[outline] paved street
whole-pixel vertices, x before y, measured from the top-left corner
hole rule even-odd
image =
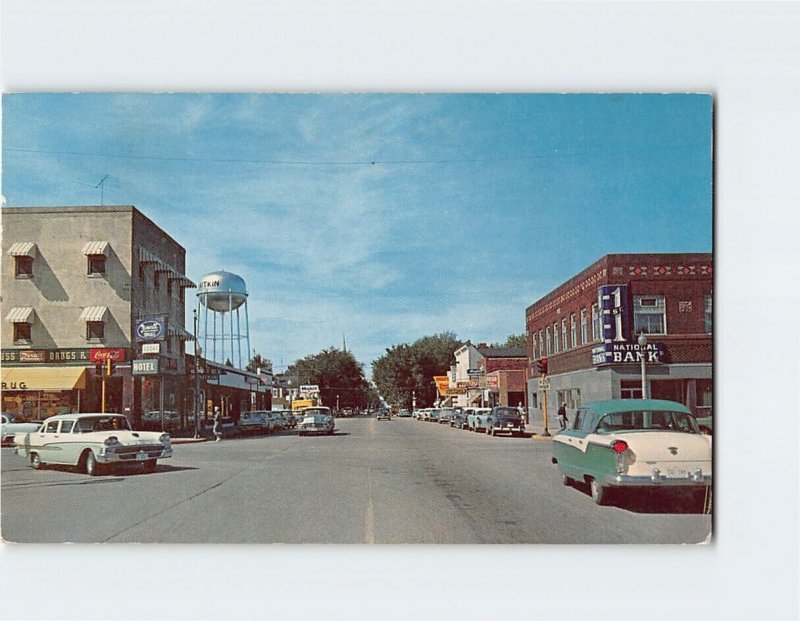
[[[550,442],[544,439],[492,437],[410,419],[387,420],[338,418],[335,436],[299,437],[293,433],[175,446],[174,458],[160,462],[156,474],[125,472],[95,478],[63,469],[31,470],[9,448],[2,449],[2,533],[5,540],[20,542],[441,543],[689,543],[704,541],[711,529],[711,517],[702,513],[702,503],[679,497],[621,497],[611,506],[596,506],[585,490],[564,487],[550,459]]]

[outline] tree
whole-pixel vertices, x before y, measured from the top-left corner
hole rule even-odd
[[[272,361],[266,358],[264,358],[259,354],[254,351],[253,357],[244,369],[253,373],[257,373],[259,368],[264,372],[268,373],[272,373]]]
[[[307,356],[289,366],[285,374],[297,376],[301,384],[319,385],[322,404],[334,408],[338,402],[339,408],[350,407],[363,408],[370,404],[371,388],[364,376],[363,366],[355,358],[352,353],[330,347],[317,354]]]
[[[492,347],[509,348],[527,348],[527,336],[525,333],[521,333],[508,336],[505,343],[500,344],[496,343],[492,344]]]
[[[400,344],[387,349],[385,355],[375,360],[372,365],[373,379],[379,391],[384,398],[405,408],[411,408],[415,396],[418,407],[429,407],[437,398],[437,390],[433,380],[434,376],[447,374],[454,361],[453,353],[464,344],[451,331],[421,338],[411,344]]]

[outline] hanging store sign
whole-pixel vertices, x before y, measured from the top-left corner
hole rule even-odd
[[[450,381],[448,376],[433,376],[433,379],[437,387],[437,390],[440,396],[445,396],[449,388]]]
[[[607,285],[598,288],[598,303],[601,314],[601,331],[604,344],[625,342],[631,339],[631,312],[628,285]]]
[[[90,349],[90,360],[96,364],[111,360],[115,362],[123,362],[126,358],[126,350],[123,348],[117,348],[113,349]]]
[[[135,337],[138,342],[149,341],[163,340],[167,333],[167,322],[166,318],[154,317],[145,317],[136,321],[134,331]]]
[[[161,344],[157,342],[155,343],[142,343],[142,354],[159,354],[161,345]]]
[[[150,359],[138,359],[132,361],[132,375],[154,375],[159,373],[159,358],[152,358]]]

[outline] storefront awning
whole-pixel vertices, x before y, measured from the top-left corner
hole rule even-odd
[[[13,307],[6,317],[6,321],[12,323],[31,323],[34,315],[34,309],[31,307]]]
[[[139,249],[139,259],[140,263],[151,263],[158,264],[162,263],[161,259],[153,253],[140,246]]]
[[[104,321],[107,310],[107,306],[88,306],[83,309],[80,316],[80,320],[89,322]]]
[[[168,336],[176,336],[183,340],[190,341],[194,341],[194,335],[182,328],[168,327]]]
[[[85,367],[3,367],[0,371],[3,391],[54,391],[80,389],[85,389],[86,385]]]
[[[83,247],[82,254],[87,255],[106,255],[107,250],[109,245],[109,241],[90,241]]]
[[[12,244],[8,251],[8,256],[23,256],[34,257],[36,253],[36,244],[33,242],[18,242],[13,244]]]

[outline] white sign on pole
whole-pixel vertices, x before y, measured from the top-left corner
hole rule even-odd
[[[142,343],[142,354],[156,354],[160,353],[160,343]]]
[[[548,378],[539,378],[539,389],[542,390],[549,390],[550,388],[550,382]]]

